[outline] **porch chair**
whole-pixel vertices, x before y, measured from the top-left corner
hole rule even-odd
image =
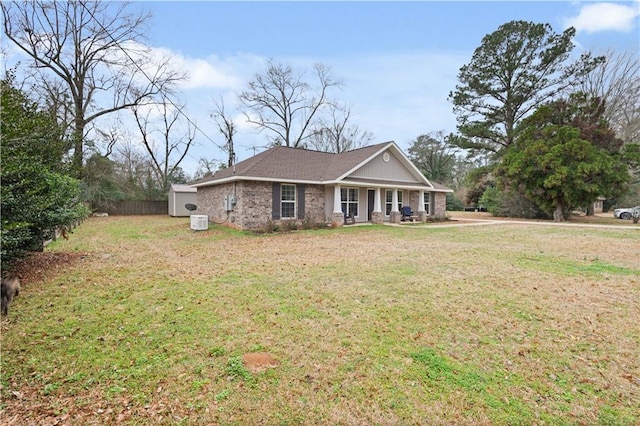
[[[342,209],[342,210],[344,217],[344,223],[345,225],[350,224],[355,224],[355,220],[354,216],[351,215],[346,213],[345,209]]]
[[[409,220],[414,221],[415,217],[413,211],[412,211],[410,206],[403,206],[401,209],[401,215],[402,213],[401,221],[404,221]]]

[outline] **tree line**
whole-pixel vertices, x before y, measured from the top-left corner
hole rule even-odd
[[[171,58],[154,56],[144,37],[151,15],[130,13],[126,3],[79,1],[78,2],[39,1],[2,3],[4,36],[30,59],[26,65],[18,64],[23,80],[17,82],[15,69],[2,79],[2,244],[3,264],[37,245],[54,228],[68,226],[88,213],[86,203],[107,203],[124,199],[165,199],[170,183],[184,183],[233,164],[235,160],[234,139],[238,126],[222,100],[214,100],[212,116],[223,142],[205,136],[228,155],[226,162],[202,158],[196,176],[186,176],[181,165],[200,131],[181,99],[178,86],[187,76],[172,67]],[[408,155],[427,177],[456,189],[456,197],[451,197],[451,207],[486,202],[496,214],[545,215],[561,220],[574,208],[585,207],[602,195],[611,200],[638,197],[638,152],[640,83],[637,52],[629,54],[610,52],[600,57],[586,53],[575,59],[572,27],[557,35],[549,25],[513,20],[484,37],[469,62],[459,70],[458,83],[449,97],[458,122],[457,133],[446,134],[437,130],[415,137]],[[370,144],[375,135],[353,123],[351,107],[334,99],[333,94],[342,84],[325,64],[315,64],[311,70],[298,70],[270,59],[236,96],[244,117],[264,136],[264,147],[278,145],[338,153]],[[123,133],[119,114],[130,114],[135,124],[135,134]],[[115,117],[115,124],[106,128],[99,118]]]

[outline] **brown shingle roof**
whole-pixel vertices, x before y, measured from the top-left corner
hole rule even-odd
[[[390,142],[386,142],[337,154],[279,146],[271,148],[255,156],[236,164],[234,168],[228,168],[218,171],[211,177],[198,181],[197,184],[221,180],[232,177],[259,178],[308,181],[314,181],[318,182],[334,180],[338,178],[384,148]]]
[[[386,142],[336,154],[281,146],[273,147],[246,160],[239,162],[234,167],[226,168],[217,172],[212,176],[193,182],[192,185],[198,187],[232,179],[246,179],[309,182],[331,182],[346,177],[345,175],[391,145],[395,146],[394,142]],[[451,191],[438,183],[431,182],[435,190]]]

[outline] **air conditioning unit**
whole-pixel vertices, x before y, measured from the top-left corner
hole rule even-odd
[[[207,230],[208,228],[208,216],[206,215],[191,215],[190,218],[190,229],[195,231],[202,230]]]

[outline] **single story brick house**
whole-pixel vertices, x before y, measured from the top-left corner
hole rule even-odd
[[[211,222],[220,223],[239,229],[252,230],[262,229],[271,221],[277,222],[288,220],[326,222],[338,226],[343,225],[346,214],[356,222],[382,223],[386,222],[399,223],[402,218],[401,210],[402,206],[410,206],[415,220],[426,221],[428,217],[444,218],[446,211],[446,193],[452,190],[426,179],[395,143],[391,141],[337,154],[278,146],[269,149],[237,164],[191,184],[197,191],[197,209],[193,214],[208,215]]]

